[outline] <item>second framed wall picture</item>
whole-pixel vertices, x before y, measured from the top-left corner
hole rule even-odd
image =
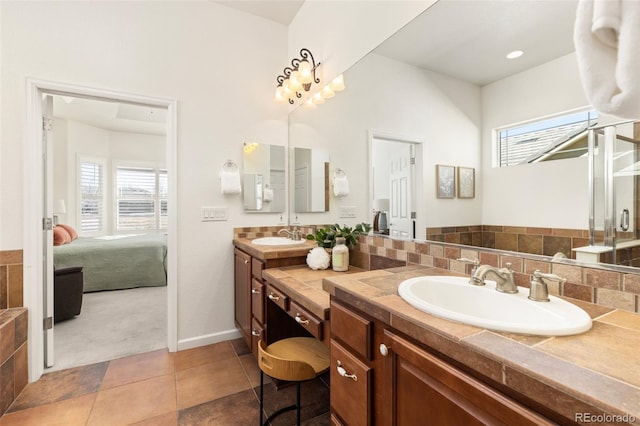
[[[475,198],[475,169],[467,167],[457,167],[458,197],[461,198]]]
[[[437,165],[436,166],[437,198],[455,198],[455,166]]]

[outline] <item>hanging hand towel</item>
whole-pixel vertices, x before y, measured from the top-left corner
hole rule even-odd
[[[640,0],[579,0],[574,31],[574,39],[578,64],[585,92],[591,105],[601,112],[631,119],[640,119],[640,24]]]
[[[220,174],[221,180],[221,193],[226,195],[239,194],[241,193],[241,179],[238,166],[231,161],[227,161],[222,167]]]
[[[273,201],[273,191],[271,188],[267,187],[265,187],[263,191],[263,201],[265,202],[269,202]]]
[[[343,170],[341,170],[336,172],[334,178],[333,182],[334,188],[334,195],[337,197],[344,197],[349,195],[349,185],[347,177]]]

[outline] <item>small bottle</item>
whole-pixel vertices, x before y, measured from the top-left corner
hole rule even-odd
[[[336,244],[333,248],[332,253],[332,270],[340,272],[347,271],[349,266],[349,251],[345,243],[345,237],[336,237]]]

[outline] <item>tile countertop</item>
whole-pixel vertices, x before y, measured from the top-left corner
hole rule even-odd
[[[268,269],[264,270],[262,276],[269,283],[273,285],[292,299],[319,318],[325,320],[329,319],[330,301],[330,296],[322,287],[324,278],[341,277],[352,274],[364,272],[364,270],[351,266],[348,271],[342,272],[337,272],[330,269],[324,270],[312,270],[306,265],[300,265],[287,267]]]
[[[306,256],[312,248],[317,247],[317,243],[313,240],[308,240],[301,244],[296,244],[281,246],[277,246],[257,245],[252,243],[251,239],[243,238],[233,238],[233,245],[250,255],[261,260],[265,260]]]
[[[415,309],[400,298],[396,289],[403,280],[421,275],[459,275],[447,270],[417,266],[370,271],[357,274],[329,276],[324,279],[322,288],[333,296],[349,303],[403,333],[424,343],[485,377],[534,401],[573,421],[576,413],[588,413],[593,416],[605,414],[636,417],[619,421],[609,418],[609,422],[640,424],[640,359],[637,352],[640,347],[640,314],[617,310],[572,299],[570,301],[584,309],[593,319],[593,329],[580,335],[557,337],[532,336],[495,332],[439,318]]]

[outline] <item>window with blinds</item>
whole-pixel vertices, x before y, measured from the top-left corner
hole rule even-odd
[[[140,167],[116,166],[115,191],[116,216],[115,225],[117,231],[159,230],[167,228],[167,205],[168,183],[166,170]]]
[[[104,161],[82,159],[80,163],[80,186],[81,196],[80,229],[83,234],[92,234],[104,232],[104,201],[105,165]]]
[[[537,120],[521,125],[507,127],[497,130],[499,167],[504,167],[557,159],[578,157],[586,154],[586,140],[587,128],[595,124],[598,116],[596,110],[569,113],[554,117]]]

